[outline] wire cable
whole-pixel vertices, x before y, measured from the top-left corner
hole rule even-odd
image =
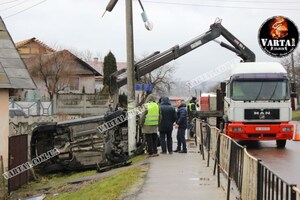
[[[255,0],[251,1],[252,0],[243,0],[245,1],[241,0],[242,1],[238,0],[206,0],[204,1],[211,2],[220,2],[227,3],[231,2],[236,3],[260,3],[265,4],[269,3],[272,4],[276,3],[275,4],[279,3],[281,4],[285,3],[284,4],[288,3],[293,4],[299,4],[300,2],[300,1],[259,1]]]
[[[22,10],[10,15],[4,17],[3,19],[6,19],[21,13],[26,11],[30,9],[43,3],[47,1],[48,0],[44,0],[31,6]]]
[[[0,5],[2,5],[12,3],[17,1],[21,1],[19,0],[11,0],[13,1],[4,2],[0,3]]]
[[[27,1],[31,1],[29,0],[25,0],[21,2],[10,7],[3,9],[0,10],[0,12],[3,11],[5,11],[20,5],[27,2]]]
[[[214,5],[200,4],[184,3],[166,2],[162,2],[150,0],[144,0],[144,2],[149,3],[160,4],[177,5],[188,6],[205,7],[222,8],[226,8],[243,9],[248,9],[265,10],[284,10],[295,11],[299,11],[300,9],[296,8],[279,8],[255,7],[231,6],[226,6]]]

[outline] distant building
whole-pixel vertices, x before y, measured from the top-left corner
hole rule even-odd
[[[183,102],[188,103],[185,101],[189,98],[188,97],[178,96],[169,96],[169,100],[172,106],[175,106],[176,105],[176,101],[179,100],[183,100]]]
[[[54,87],[58,87],[61,93],[83,93],[81,92],[90,93],[95,93],[95,76],[101,76],[101,74],[91,66],[67,50],[56,51],[35,38],[25,40],[16,43],[16,47],[20,55],[23,59],[26,64],[33,79],[36,84],[38,89],[34,92],[30,91],[25,91],[19,90],[11,92],[11,95],[15,96],[22,99],[27,98],[28,100],[28,94],[35,94],[36,98],[49,98],[48,91],[44,80],[43,80],[35,74],[35,68],[38,62],[43,67],[51,68],[53,72],[60,65],[58,70],[64,71],[65,75],[60,75],[59,86],[52,86]],[[47,76],[47,84],[51,86],[54,82],[55,78],[50,72]]]

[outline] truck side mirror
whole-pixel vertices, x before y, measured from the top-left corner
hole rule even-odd
[[[225,97],[226,93],[226,82],[221,82],[220,87],[221,87],[221,91]]]

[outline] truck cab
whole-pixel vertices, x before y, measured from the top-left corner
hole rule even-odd
[[[238,140],[276,140],[277,146],[281,148],[285,147],[286,140],[292,139],[293,133],[293,125],[289,124],[292,114],[289,83],[286,70],[284,68],[281,64],[273,62],[247,62],[245,63],[239,63],[232,66],[232,73],[230,79],[226,84],[226,95],[224,98],[224,114],[223,118],[225,125],[224,132],[232,138]]]

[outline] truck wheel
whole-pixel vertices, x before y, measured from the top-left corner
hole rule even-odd
[[[284,148],[286,144],[286,140],[276,140],[277,148]]]

